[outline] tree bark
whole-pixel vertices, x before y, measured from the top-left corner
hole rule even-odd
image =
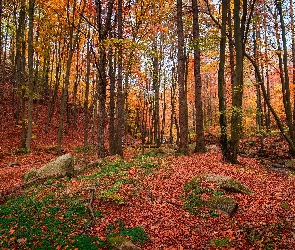
[[[177,0],[177,26],[178,44],[177,49],[178,47],[178,52],[177,56],[178,60],[178,77],[179,99],[179,128],[180,138],[178,150],[181,154],[188,155],[188,113],[187,100],[187,96],[185,84],[185,66],[184,43],[184,39],[183,22],[182,17],[183,19],[182,8],[182,0]]]
[[[194,66],[195,88],[195,98],[196,120],[196,145],[194,151],[194,152],[201,153],[206,151],[204,136],[204,122],[203,113],[202,90],[202,85],[200,65],[200,53],[199,42],[200,38],[199,25],[199,16],[198,1],[194,0],[192,0],[193,18],[193,28],[194,50]]]
[[[233,163],[238,163],[237,156],[238,156],[239,144],[241,136],[242,128],[242,108],[243,86],[243,60],[244,56],[243,49],[243,31],[241,26],[240,11],[240,0],[234,0],[234,27],[235,49],[235,57],[236,61],[235,72],[234,80],[232,88],[232,106],[231,129],[231,154],[230,161]]]
[[[226,108],[225,85],[225,63],[226,41],[226,24],[229,0],[222,0],[222,21],[221,28],[220,51],[220,55],[218,75],[218,88],[219,110],[219,122],[220,126],[221,134],[220,140],[223,157],[224,160],[229,161],[229,149],[227,133],[227,123]]]
[[[123,49],[122,44],[121,42],[118,49],[118,69],[117,100],[117,118],[116,139],[116,153],[121,156],[123,156],[123,150],[122,143],[123,139],[124,117],[124,103],[123,82]],[[123,42],[123,26],[122,5],[122,0],[118,0],[118,39],[122,42]]]
[[[26,148],[27,152],[30,152],[32,135],[33,119],[32,112],[33,114],[33,104],[34,84],[34,71],[33,66],[34,54],[33,41],[34,21],[34,9],[35,1],[33,0],[29,0],[29,24],[28,45],[28,58],[29,78],[29,91],[28,112],[28,126],[26,140]]]
[[[278,52],[279,60],[280,72],[280,76],[282,84],[283,97],[285,110],[286,118],[290,136],[290,138],[294,143],[294,132],[293,123],[292,112],[290,94],[290,89],[289,85],[290,83],[288,69],[288,54],[286,37],[286,33],[283,14],[282,8],[281,1],[277,0],[276,2],[276,6],[280,17],[281,37],[283,45],[283,58],[281,58],[281,54],[282,53]],[[295,151],[291,151],[291,155],[295,155]],[[278,41],[278,45],[280,44]]]

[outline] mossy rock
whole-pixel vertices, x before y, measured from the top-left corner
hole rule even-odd
[[[233,215],[237,210],[238,209],[238,205],[236,201],[234,199],[224,196],[213,196],[204,201],[204,202],[206,206],[212,209],[218,210],[224,213],[229,216]]]
[[[238,206],[237,202],[233,199],[226,196],[223,191],[247,194],[251,194],[252,192],[250,189],[231,177],[227,176],[212,174],[201,174],[203,175],[198,175],[193,178],[184,184],[184,208],[194,214],[198,212],[201,207],[206,207],[214,210],[218,210],[229,216],[233,215],[237,210]]]
[[[130,241],[126,238],[121,236],[114,236],[109,238],[108,239],[108,243],[109,249],[114,250],[141,250],[140,248],[136,246]]]
[[[224,181],[220,184],[220,188],[226,191],[230,192],[239,193],[243,193],[249,195],[253,192],[249,189],[249,188],[242,184],[238,181],[232,178],[231,178]]]
[[[67,154],[59,157],[55,160],[48,163],[38,169],[34,168],[25,173],[22,178],[24,182],[28,182],[37,178],[41,178],[57,176],[73,176],[75,172],[74,167],[74,163],[73,158],[71,154]]]
[[[218,184],[220,188],[228,192],[238,193],[242,193],[250,195],[252,192],[250,189],[238,181],[233,178],[227,176],[212,174],[207,174],[203,175],[203,178],[207,180],[207,181],[214,182]]]

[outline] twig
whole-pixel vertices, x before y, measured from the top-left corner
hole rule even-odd
[[[82,234],[88,231],[91,226],[96,222],[96,218],[93,211],[92,204],[94,199],[94,195],[95,187],[93,186],[89,188],[90,194],[89,201],[87,205],[89,210],[89,212],[91,216],[91,221],[85,226],[83,230],[80,234]]]
[[[165,202],[176,206],[182,207],[182,205],[175,202],[169,200],[165,200]]]

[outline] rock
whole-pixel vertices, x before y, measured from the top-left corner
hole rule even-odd
[[[227,215],[232,216],[236,212],[238,208],[238,204],[235,200],[231,198],[226,196],[223,191],[247,194],[251,194],[252,192],[250,189],[238,181],[228,176],[219,175],[213,174],[204,174],[202,175],[198,175],[186,183],[184,187],[185,194],[186,200],[185,202],[187,209],[194,211],[204,206],[208,208],[221,211]]]
[[[74,169],[74,163],[73,158],[71,154],[66,154],[59,157],[55,160],[48,163],[38,169],[34,168],[25,173],[22,178],[24,182],[28,182],[29,181],[38,178],[50,177],[55,176],[70,176],[74,175],[75,170]]]
[[[140,248],[136,246],[130,241],[126,238],[121,236],[113,236],[115,237],[110,237],[108,240],[109,249],[114,250],[141,250]]]
[[[231,192],[238,193],[242,193],[250,195],[253,192],[250,189],[236,180],[232,178],[225,180],[220,184],[220,188],[226,191]]]
[[[205,201],[206,206],[212,209],[218,210],[224,213],[229,216],[233,215],[237,210],[238,209],[238,205],[236,201],[234,199],[224,196],[213,196],[211,197]]]
[[[207,175],[203,175],[203,176],[207,181],[214,182],[218,183],[220,188],[228,192],[241,193],[248,194],[248,195],[252,193],[252,191],[247,187],[238,181],[230,177],[221,175],[209,174],[205,174]]]

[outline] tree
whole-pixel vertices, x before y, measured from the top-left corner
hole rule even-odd
[[[102,13],[102,5],[101,0],[96,0],[95,3],[97,11],[97,24],[99,35],[98,34],[99,46],[99,59],[97,68],[98,72],[97,94],[98,96],[98,126],[97,130],[98,138],[98,146],[97,144],[98,157],[101,158],[105,157],[107,153],[104,145],[105,141],[105,134],[106,112],[106,89],[107,85],[106,68],[106,49],[104,43],[108,36],[111,28],[111,21],[113,10],[114,0],[109,0],[107,4],[107,13],[105,18],[103,18]],[[106,20],[103,26],[103,19]]]
[[[192,0],[193,18],[193,34],[194,44],[194,66],[195,88],[195,98],[196,120],[196,141],[195,152],[205,152],[206,150],[204,136],[203,110],[202,95],[202,84],[200,68],[200,53],[199,42],[200,38],[199,23],[199,16],[198,1],[196,0]]]
[[[29,78],[29,92],[28,113],[28,126],[26,140],[26,149],[29,153],[30,151],[31,142],[32,134],[33,119],[32,115],[33,109],[33,104],[34,84],[34,71],[33,64],[34,56],[33,41],[34,21],[34,12],[35,0],[29,0],[29,24],[28,45],[28,58]]]
[[[123,26],[122,5],[122,0],[118,0],[118,37],[119,41],[118,58],[118,76],[117,97],[117,119],[116,140],[116,153],[121,156],[123,156],[122,141],[123,140],[122,131],[124,127],[124,103],[123,82],[123,78],[122,74],[123,68],[123,50],[122,46],[123,38]]]
[[[222,0],[222,22],[221,27],[220,50],[220,54],[218,74],[218,87],[219,109],[219,121],[221,133],[220,141],[224,161],[225,160],[229,160],[229,151],[227,131],[227,121],[226,112],[225,89],[225,66],[226,38],[226,27],[227,15],[229,7],[229,1],[227,0]]]
[[[187,98],[185,78],[185,66],[184,43],[184,34],[183,27],[182,0],[177,0],[177,36],[178,36],[177,40],[178,42],[177,47],[178,51],[177,56],[178,60],[177,73],[178,80],[179,96],[179,136],[180,138],[178,151],[186,155],[188,154],[188,115]]]

